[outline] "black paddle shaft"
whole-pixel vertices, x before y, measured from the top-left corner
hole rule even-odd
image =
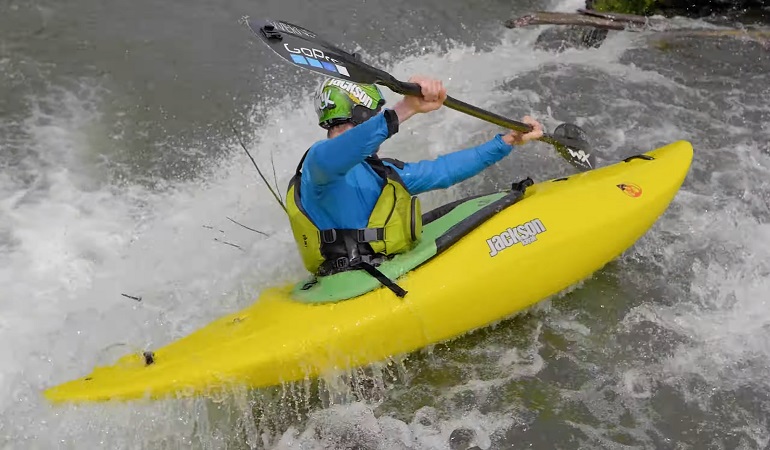
[[[244,17],[243,21],[257,37],[285,60],[312,71],[356,83],[371,84],[380,84],[399,94],[417,96],[422,96],[420,84],[401,82],[387,72],[364,63],[356,53],[349,53],[320,37],[315,33],[302,27],[279,20],[261,20]],[[587,152],[589,148],[585,132],[574,124],[561,124],[552,135],[544,134],[539,140],[553,145],[560,154],[575,167],[581,170],[589,170],[595,168],[595,158]],[[533,130],[530,125],[510,119],[448,96],[442,105],[502,127],[526,133]]]
[[[464,113],[497,125],[506,128],[526,133],[532,131],[532,126],[528,124],[513,120],[495,113],[480,108],[449,96],[447,96],[443,104],[451,109]],[[378,80],[377,82],[384,85],[393,91],[404,95],[421,96],[421,85],[414,83],[400,82],[388,74],[384,74],[389,80]],[[557,147],[560,152],[564,150],[568,151],[570,147],[575,148],[575,152],[582,150],[580,139],[573,139],[569,142],[562,138],[558,139],[545,133],[539,140],[546,142]],[[571,160],[575,157],[568,154],[567,159]]]
[[[499,126],[527,133],[533,129],[529,124],[516,121],[485,110],[449,96],[447,96],[443,104],[451,109],[476,117]],[[393,79],[394,85],[382,83],[395,92],[405,95],[416,96],[422,96],[420,84],[403,82]]]

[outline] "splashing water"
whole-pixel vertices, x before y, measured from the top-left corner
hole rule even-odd
[[[696,153],[691,174],[669,212],[632,250],[576,290],[493,327],[389,364],[374,366],[373,385],[353,393],[348,378],[323,381],[327,394],[310,382],[262,394],[234,393],[233,397],[122,404],[51,407],[40,396],[41,389],[82,374],[125,353],[163,345],[253,301],[264,286],[296,279],[303,272],[286,220],[239,147],[223,142],[223,157],[211,160],[206,172],[188,179],[153,182],[152,171],[118,181],[109,174],[111,147],[121,145],[104,130],[99,83],[87,82],[76,91],[54,89],[36,99],[15,140],[2,141],[3,150],[24,146],[0,173],[0,278],[3,287],[0,338],[7,343],[0,352],[0,445],[4,448],[249,448],[322,448],[357,445],[361,448],[497,448],[509,445],[653,448],[703,448],[712,441],[729,448],[763,448],[768,442],[767,324],[768,270],[768,157],[770,92],[737,85],[715,91],[707,83],[726,83],[718,71],[707,73],[702,84],[692,82],[666,58],[696,58],[692,65],[710,63],[702,52],[666,55],[648,49],[642,36],[612,34],[601,48],[553,53],[533,49],[537,30],[509,30],[491,52],[453,43],[447,52],[427,48],[399,61],[384,61],[399,79],[416,72],[442,75],[452,96],[516,118],[531,112],[550,125],[571,120],[589,129],[605,163],[681,138],[692,140]],[[314,125],[309,86],[304,96],[255,106],[249,148],[263,167],[274,156],[279,189],[283,191],[301,153],[323,133]],[[413,161],[478,143],[500,130],[452,110],[413,118],[383,149],[386,154]],[[429,206],[529,175],[542,180],[571,172],[544,144],[522,148],[483,175],[426,198]],[[770,86],[766,72],[746,75],[758,86]],[[266,238],[233,224],[228,217],[269,234]]]

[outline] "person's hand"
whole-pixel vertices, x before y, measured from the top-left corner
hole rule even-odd
[[[442,105],[447,96],[446,89],[441,81],[420,76],[411,76],[407,82],[419,84],[421,87],[422,97],[405,95],[394,107],[401,122],[417,113],[424,113],[439,109]]]
[[[513,130],[502,136],[503,141],[509,145],[521,145],[531,140],[537,139],[543,136],[543,126],[536,120],[529,116],[525,116],[522,121],[527,124],[533,127],[532,131],[525,133],[519,131]]]
[[[411,76],[407,82],[419,84],[422,89],[422,97],[412,96],[404,96],[403,101],[416,113],[424,113],[439,109],[442,105],[447,96],[446,90],[441,81],[420,76]]]

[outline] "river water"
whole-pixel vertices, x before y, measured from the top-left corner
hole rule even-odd
[[[764,449],[770,442],[770,207],[770,55],[753,41],[672,38],[663,45],[641,33],[611,33],[600,48],[557,51],[536,44],[541,28],[506,30],[504,20],[534,10],[573,10],[581,2],[407,1],[310,2],[298,0],[216,3],[198,1],[70,2],[1,0],[0,11],[0,351],[0,448],[93,448],[304,448],[555,448]],[[351,376],[354,380],[329,380],[227,398],[52,407],[41,398],[41,389],[85,374],[91,367],[127,352],[155,348],[251,303],[265,286],[295,280],[304,273],[282,213],[233,137],[233,125],[265,168],[272,158],[282,192],[302,152],[324,133],[314,124],[311,97],[319,78],[292,68],[252,40],[237,21],[242,15],[283,18],[321,33],[403,78],[420,73],[443,78],[452,96],[514,118],[533,113],[551,127],[566,120],[585,127],[605,164],[682,138],[691,141],[696,152],[689,176],[667,213],[634,247],[578,287],[495,326]],[[426,158],[487,140],[497,128],[448,109],[410,120],[382,151],[406,160]],[[530,176],[539,180],[570,174],[572,169],[543,143],[526,146],[474,179],[424,198],[428,207]],[[266,237],[236,225],[229,218],[266,233]]]

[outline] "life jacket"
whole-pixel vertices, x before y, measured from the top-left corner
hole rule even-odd
[[[422,234],[422,213],[419,199],[409,193],[403,181],[395,170],[382,162],[386,161],[397,167],[404,167],[402,162],[390,159],[382,160],[375,156],[364,160],[385,182],[368,220],[367,227],[360,229],[328,229],[320,230],[312,221],[301,204],[301,169],[308,152],[306,152],[300,161],[288,187],[286,205],[292,231],[304,264],[308,271],[314,274],[325,275],[351,269],[364,269],[398,294],[387,278],[373,267],[393,255],[410,250],[419,240]]]

